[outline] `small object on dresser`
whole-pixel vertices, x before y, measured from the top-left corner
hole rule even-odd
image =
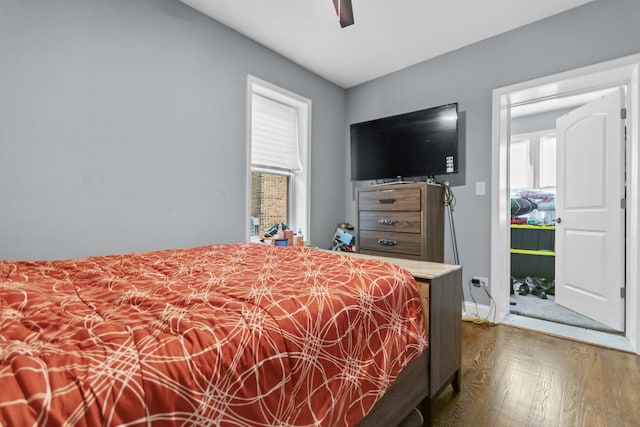
[[[287,246],[288,242],[288,240],[286,239],[281,239],[277,238],[273,241],[275,241],[275,246]]]
[[[294,240],[294,235],[295,233],[291,230],[284,230],[284,237],[287,241],[287,246],[293,246],[295,245]]]
[[[297,234],[296,241],[296,246],[304,246],[304,237],[301,228],[300,228]]]

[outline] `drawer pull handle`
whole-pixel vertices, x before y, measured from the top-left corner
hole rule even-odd
[[[378,222],[379,224],[386,225],[391,225],[395,224],[396,221],[392,219],[379,219]]]
[[[379,202],[381,204],[393,204],[395,201],[395,199],[380,199]]]
[[[397,243],[398,242],[394,240],[384,239],[379,239],[378,242],[378,244],[385,246],[395,246]]]

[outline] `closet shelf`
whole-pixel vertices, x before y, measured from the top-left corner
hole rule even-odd
[[[540,225],[520,224],[510,224],[511,228],[520,229],[530,229],[549,230],[555,230],[555,225]]]
[[[555,256],[555,252],[554,251],[544,250],[535,250],[517,249],[511,248],[509,253],[516,254],[534,255],[551,256]]]

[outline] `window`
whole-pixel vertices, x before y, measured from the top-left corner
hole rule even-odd
[[[544,189],[550,191],[555,191],[556,183],[556,139],[555,130],[551,130],[523,135],[516,135],[512,136],[510,146],[510,183],[511,189],[531,188]]]
[[[511,188],[531,188],[533,183],[533,176],[530,155],[530,139],[523,139],[521,140],[512,141],[510,155],[510,178]]]
[[[249,239],[258,240],[272,225],[283,222],[295,230],[302,229],[308,240],[309,169],[308,152],[309,154],[310,100],[249,75],[248,84],[248,135],[247,142],[249,178]]]
[[[539,184],[539,188],[548,188],[555,189],[556,185],[556,136],[554,135],[541,136],[540,141],[540,165]]]

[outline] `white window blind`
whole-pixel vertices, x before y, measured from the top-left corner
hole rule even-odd
[[[512,189],[521,188],[531,188],[533,184],[533,172],[530,157],[530,139],[523,139],[525,140],[513,141],[511,142],[510,151],[510,184]]]
[[[556,188],[556,138],[555,134],[550,136],[542,136],[540,139],[540,182],[539,184],[541,188]]]
[[[263,96],[253,93],[252,100],[252,109],[251,160],[252,171],[257,171],[288,174],[295,174],[302,171],[298,145],[298,134],[297,109]]]

